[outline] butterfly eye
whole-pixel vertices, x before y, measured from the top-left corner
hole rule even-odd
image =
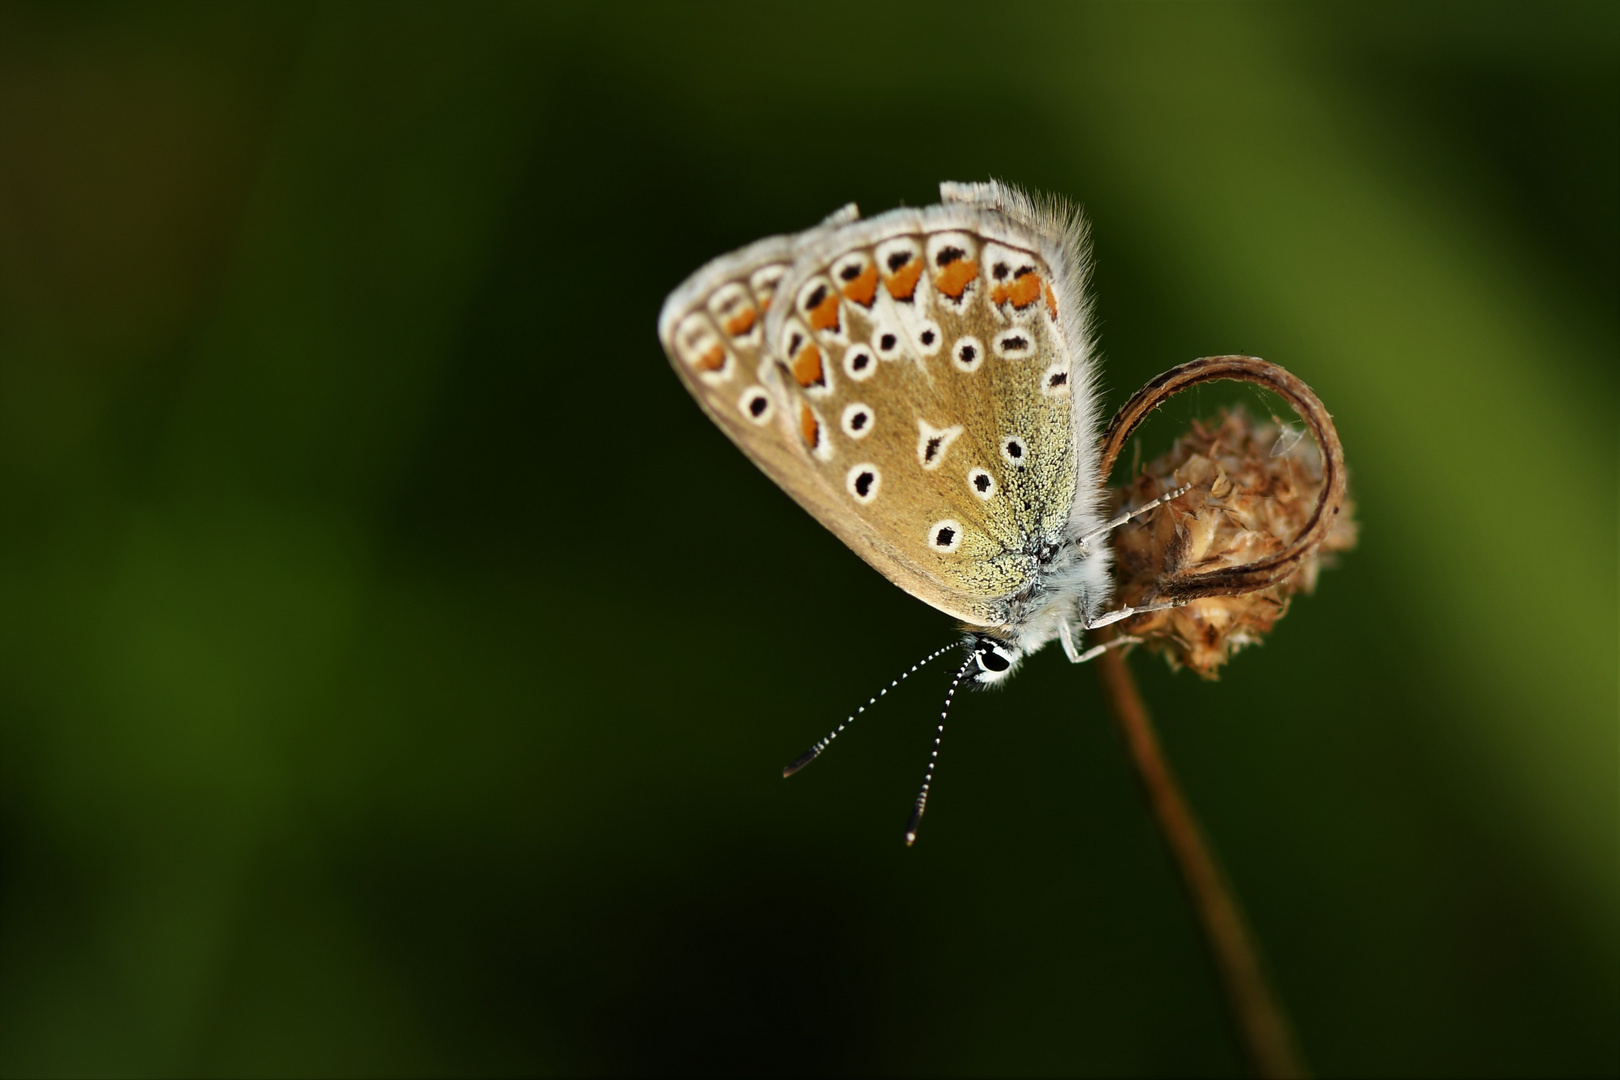
[[[988,683],[998,681],[1009,673],[1014,665],[1021,658],[1018,651],[986,639],[981,639],[975,650],[974,656],[980,670],[976,680],[981,683]]]

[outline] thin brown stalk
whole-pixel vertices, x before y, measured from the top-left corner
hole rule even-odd
[[[1166,759],[1132,674],[1120,650],[1109,650],[1096,661],[1108,706],[1137,773],[1155,821],[1179,873],[1221,983],[1233,1022],[1255,1075],[1266,1079],[1304,1077],[1309,1073],[1295,1048],[1285,1016],[1265,979],[1256,946],[1230,888],[1218,866]]]
[[[1302,1077],[1309,1074],[1294,1044],[1284,1012],[1265,980],[1257,947],[1233,895],[1165,757],[1136,682],[1120,650],[1109,650],[1096,661],[1107,704],[1138,776],[1156,824],[1180,876],[1224,992],[1233,1024],[1256,1076],[1267,1078]],[[1279,552],[1255,563],[1213,571],[1160,577],[1153,590],[1158,598],[1185,602],[1204,597],[1240,595],[1266,589],[1288,578],[1323,543],[1346,500],[1346,476],[1342,446],[1326,408],[1305,383],[1275,364],[1248,356],[1205,357],[1174,368],[1149,382],[1118,411],[1102,440],[1102,474],[1107,477],[1127,439],[1151,412],[1176,393],[1204,382],[1225,379],[1257,383],[1285,398],[1311,430],[1323,453],[1323,486],[1315,509],[1301,532]]]

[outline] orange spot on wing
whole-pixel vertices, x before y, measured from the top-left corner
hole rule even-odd
[[[1047,284],[1045,288],[1045,294],[1048,311],[1050,316],[1053,320],[1057,320],[1057,301],[1053,290],[1050,284]]]
[[[801,403],[800,418],[800,427],[802,436],[809,447],[813,449],[817,446],[820,426],[814,414],[808,406]]]
[[[729,335],[735,337],[747,334],[753,327],[757,319],[757,313],[752,307],[748,307],[725,323],[724,328]]]
[[[992,290],[991,300],[997,304],[1010,300],[1015,308],[1022,310],[1032,304],[1041,296],[1042,282],[1039,274],[1032,272],[1016,277],[1011,283],[999,284]]]
[[[978,277],[979,269],[978,264],[973,260],[962,258],[949,264],[934,277],[935,288],[953,300],[959,300],[969,284]]]
[[[913,296],[923,268],[921,259],[914,257],[911,261],[886,279],[886,286],[891,296],[897,300],[910,300]]]
[[[819,348],[813,344],[806,344],[792,362],[792,371],[796,381],[802,388],[824,383],[823,361]]]
[[[809,323],[812,329],[816,331],[827,330],[835,330],[839,327],[838,298],[837,293],[829,292],[822,302],[808,313]]]
[[[870,307],[874,299],[878,277],[878,271],[875,263],[868,265],[865,271],[854,280],[844,285],[842,290],[845,297],[863,307]]]
[[[699,370],[705,372],[713,372],[721,370],[724,366],[726,357],[723,347],[719,345],[715,346],[698,358],[694,365]]]

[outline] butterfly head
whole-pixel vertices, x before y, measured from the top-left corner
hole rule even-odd
[[[1024,656],[1023,651],[1013,645],[983,634],[976,634],[970,640],[969,645],[974,663],[971,668],[973,682],[982,687],[1001,682],[1013,673]]]

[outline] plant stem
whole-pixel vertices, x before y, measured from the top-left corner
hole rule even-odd
[[[1256,1076],[1266,1078],[1306,1077],[1308,1073],[1293,1043],[1286,1018],[1266,982],[1255,946],[1232,892],[1214,858],[1168,764],[1138,688],[1121,650],[1110,650],[1096,661],[1108,706],[1136,770],[1154,818],[1182,880],[1221,983],[1234,1025]]]

